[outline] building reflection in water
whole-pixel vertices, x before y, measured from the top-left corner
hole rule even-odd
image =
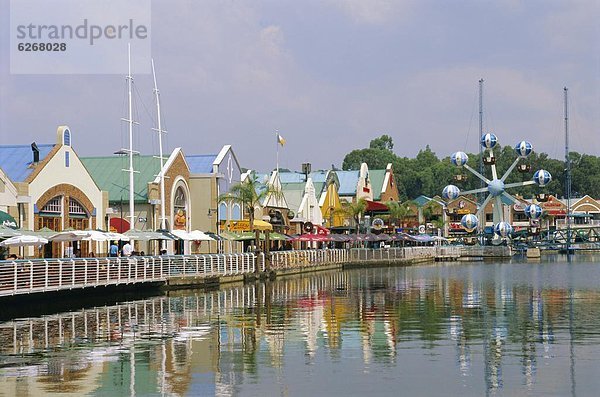
[[[526,283],[495,282],[466,274],[438,273],[436,277],[408,268],[390,268],[327,273],[250,285],[230,286],[214,292],[178,291],[167,296],[29,319],[20,319],[0,324],[1,358],[0,389],[10,395],[86,394],[103,395],[235,395],[246,381],[259,382],[266,368],[281,382],[285,384],[285,365],[297,356],[303,357],[304,365],[318,365],[318,356],[340,365],[349,357],[361,361],[363,370],[368,373],[375,366],[402,366],[404,348],[417,348],[427,354],[442,345],[452,346],[456,375],[465,378],[483,376],[488,393],[504,389],[504,370],[508,356],[519,364],[523,387],[533,390],[541,360],[554,360],[555,324],[560,321],[562,337],[569,337],[568,329],[578,329],[578,319],[599,325],[599,290],[578,290],[571,309],[568,290],[551,286],[537,288]],[[581,344],[598,340],[598,333],[588,332],[572,336]],[[571,317],[572,328],[564,327],[570,309],[586,315]],[[483,373],[474,370],[475,361],[483,364]]]

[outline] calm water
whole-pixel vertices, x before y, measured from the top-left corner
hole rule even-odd
[[[324,273],[254,285],[228,287],[216,292],[181,291],[165,296],[84,310],[0,323],[0,395],[37,396],[59,394],[112,396],[191,395],[308,396],[333,395],[445,395],[542,395],[577,396],[598,395],[600,388],[600,264],[592,257],[580,257],[576,263],[566,264],[560,257],[537,263],[456,263],[397,268],[384,268]]]

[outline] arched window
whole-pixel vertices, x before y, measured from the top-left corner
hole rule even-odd
[[[173,217],[173,223],[174,229],[183,230],[187,229],[187,198],[184,190],[182,186],[178,186],[175,192],[173,203],[173,210],[174,208]]]
[[[221,203],[219,206],[219,220],[227,220],[227,211],[228,207],[226,203]]]
[[[231,215],[232,220],[240,220],[242,219],[241,214],[241,208],[239,204],[238,203],[234,203],[232,207],[232,217]]]
[[[37,225],[37,229],[48,228],[55,231],[59,231],[62,230],[62,196],[56,196],[47,202],[40,210]]]
[[[63,133],[63,144],[66,146],[71,146],[71,137],[69,129],[65,129]]]
[[[61,196],[57,196],[47,202],[41,210],[40,213],[55,214],[60,214],[62,211],[62,198]]]
[[[70,197],[69,202],[69,217],[87,217],[87,212],[83,206],[76,200]]]

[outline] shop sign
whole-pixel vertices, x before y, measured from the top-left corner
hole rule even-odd
[[[233,231],[250,231],[250,224],[249,220],[239,220],[237,221],[230,221],[228,230]]]
[[[521,203],[515,203],[513,206],[513,210],[516,211],[521,212],[525,210],[523,209],[525,209]]]

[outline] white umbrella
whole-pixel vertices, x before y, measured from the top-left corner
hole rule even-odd
[[[190,235],[190,236],[192,240],[199,241],[214,241],[214,239],[203,232],[199,230],[194,230],[188,234]]]
[[[66,231],[60,232],[51,236],[50,236],[48,240],[56,242],[67,241],[78,241],[90,237],[91,234],[90,231],[74,230]]]
[[[106,233],[99,231],[94,230],[90,230],[89,233],[89,237],[85,237],[84,240],[88,240],[92,241],[103,242],[107,241],[111,238]]]
[[[29,246],[40,245],[48,243],[48,240],[44,238],[36,236],[24,235],[15,236],[1,242],[0,241],[0,246],[7,247],[14,247]]]
[[[7,238],[21,235],[24,234],[15,229],[14,229],[0,225],[0,238]]]
[[[130,239],[129,237],[125,235],[120,233],[110,232],[106,232],[104,233],[108,238],[108,239],[112,241],[114,240],[129,241]]]

